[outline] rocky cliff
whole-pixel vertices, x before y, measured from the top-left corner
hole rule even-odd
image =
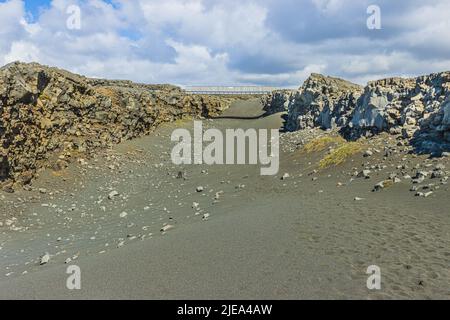
[[[401,134],[406,139],[410,139],[412,143],[416,145],[418,151],[439,154],[450,149],[450,72],[443,72],[415,78],[391,78],[370,82],[364,88],[341,79],[312,74],[305,82],[300,89],[289,92],[274,92],[265,99],[266,109],[276,111],[287,110],[286,130],[293,131],[315,127],[326,129],[338,128],[347,138],[356,139],[362,136],[369,136],[382,132],[389,132],[393,134]]]
[[[38,169],[49,164],[57,169],[66,166],[71,157],[77,154],[89,152],[97,148],[106,147],[149,132],[162,122],[172,121],[187,116],[196,117],[201,116],[205,117],[217,115],[229,106],[230,100],[226,98],[186,95],[180,88],[168,85],[151,85],[137,84],[127,81],[116,81],[91,79],[58,69],[35,64],[13,63],[0,68],[0,182],[3,188],[12,190],[12,182],[16,185],[28,185]]]

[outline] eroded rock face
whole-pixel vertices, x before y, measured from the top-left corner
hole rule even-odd
[[[420,122],[420,128],[415,133],[414,138],[414,142],[422,151],[427,152],[434,153],[438,155],[450,151],[450,95],[448,92],[446,99],[443,103]]]
[[[161,123],[178,119],[187,116],[197,117],[202,116],[206,117],[218,115],[229,106],[230,100],[218,97],[186,95],[180,88],[168,85],[151,85],[137,84],[127,81],[113,81],[87,78],[62,70],[34,64],[13,63],[0,68],[0,181],[11,179],[18,183],[29,183],[36,170],[45,165],[55,165],[57,160],[63,160],[73,154],[89,152],[97,148],[105,147],[148,133]]]
[[[277,90],[268,95],[264,96],[261,100],[264,106],[264,110],[268,115],[276,113],[281,112],[287,111],[292,97],[295,93],[295,90]]]
[[[409,79],[399,78],[390,78],[371,82],[364,88],[340,79],[313,74],[308,78],[299,90],[282,95],[276,91],[267,98],[269,110],[277,110],[283,109],[288,112],[286,128],[289,132],[313,127],[320,127],[324,129],[339,128],[347,138],[356,139],[362,136],[369,136],[385,131],[394,134],[402,134],[405,139],[412,139],[419,151],[435,153],[440,153],[449,149],[450,137],[449,127],[450,115],[450,72],[443,72]]]
[[[440,73],[411,79],[393,78],[381,80],[369,83],[355,110],[353,115],[349,132],[351,136],[358,136],[364,134],[372,134],[384,131],[388,131],[392,133],[399,133],[403,132],[405,138],[411,138],[418,129],[422,128],[422,122],[429,117],[439,109],[442,102],[448,94],[448,89],[447,85],[449,84],[448,73]]]
[[[305,82],[299,90],[282,95],[276,92],[269,96],[268,100],[272,105],[271,109],[278,110],[284,107],[288,114],[286,125],[287,131],[293,131],[315,127],[331,128],[339,126],[340,127],[347,125],[349,119],[349,115],[353,110],[356,104],[357,99],[362,92],[362,87],[344,80],[337,78],[327,77],[317,74],[312,74]]]

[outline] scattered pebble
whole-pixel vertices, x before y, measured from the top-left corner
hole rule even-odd
[[[40,257],[40,265],[44,265],[46,264],[50,261],[50,257],[49,253],[45,253],[44,255]]]
[[[174,228],[174,226],[169,224],[164,226],[159,230],[162,232],[166,232]]]
[[[122,218],[123,218],[127,217],[128,213],[127,212],[124,212],[120,213],[119,217]]]
[[[111,191],[108,195],[108,199],[111,200],[112,200],[119,195],[119,192],[115,191]]]

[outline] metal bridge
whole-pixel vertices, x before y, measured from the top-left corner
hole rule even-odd
[[[190,94],[197,94],[220,95],[261,95],[270,93],[278,88],[273,87],[261,86],[186,86],[184,90]]]

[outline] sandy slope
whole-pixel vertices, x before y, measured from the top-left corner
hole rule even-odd
[[[351,181],[348,173],[368,160],[359,155],[342,166],[314,173],[318,155],[305,155],[300,151],[282,153],[280,174],[274,177],[259,176],[259,166],[185,166],[187,180],[175,179],[180,168],[170,162],[170,134],[176,126],[192,127],[191,121],[162,127],[153,135],[120,145],[106,157],[88,160],[89,166],[73,166],[61,175],[44,174],[35,186],[46,188],[54,194],[23,194],[7,195],[2,206],[8,213],[19,217],[17,224],[25,229],[15,232],[2,230],[0,237],[0,269],[0,298],[46,298],[68,299],[72,298],[189,299],[328,298],[356,298],[367,299],[390,298],[450,298],[450,216],[448,212],[449,189],[445,185],[428,198],[416,198],[408,191],[410,184],[402,182],[380,193],[371,193],[372,185],[385,178],[391,167],[376,173],[370,180],[356,179]],[[250,120],[220,119],[205,122],[209,128],[279,128],[282,122],[280,113],[266,118]],[[66,287],[66,258],[76,254],[80,257],[70,264],[80,265],[82,272],[82,291],[69,291]],[[366,267],[375,264],[381,267],[382,273],[382,291],[372,292],[366,288]],[[258,102],[240,102],[227,111],[227,116],[259,116],[261,112]],[[47,251],[53,256],[47,265],[38,266],[38,256]],[[113,189],[122,193],[117,199],[108,200],[107,195]],[[167,222],[175,227],[162,235],[159,230]],[[412,165],[426,160],[412,157],[406,161]],[[201,210],[197,216],[192,206],[197,201]],[[204,193],[196,193],[195,188],[200,185],[205,187]],[[214,202],[215,192],[224,191],[219,200]],[[286,180],[279,179],[286,171],[292,176]],[[125,219],[118,216],[123,210],[129,213]],[[392,167],[403,161],[394,157]],[[211,214],[207,221],[201,220],[204,213]],[[354,197],[362,197],[363,201],[354,201]],[[337,188],[338,181],[345,185]]]

